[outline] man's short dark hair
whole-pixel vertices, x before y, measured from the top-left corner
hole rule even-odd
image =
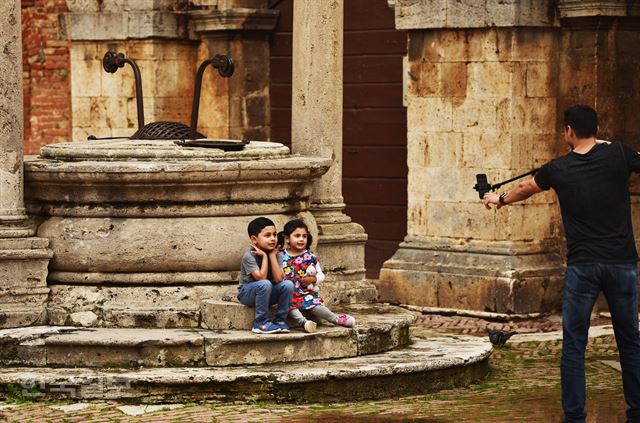
[[[265,227],[270,226],[275,226],[275,224],[269,219],[265,217],[258,217],[250,222],[248,225],[248,236],[257,236]]]
[[[576,105],[565,110],[564,115],[564,125],[572,128],[578,138],[586,138],[595,137],[598,129],[598,120],[596,111],[591,107],[584,105]]]

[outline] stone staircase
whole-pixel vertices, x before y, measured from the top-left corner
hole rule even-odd
[[[338,311],[351,313],[358,320],[355,329],[320,324],[317,332],[311,334],[296,330],[286,334],[257,335],[250,332],[254,310],[231,301],[204,300],[199,308],[199,326],[190,328],[159,328],[42,326],[0,330],[0,394],[21,386],[25,392],[45,397],[65,397],[89,399],[130,398],[146,401],[164,400],[178,393],[196,398],[230,399],[251,398],[305,401],[333,401],[342,394],[344,400],[374,398],[405,393],[429,392],[444,386],[465,385],[485,376],[491,347],[486,340],[470,337],[440,336],[412,340],[408,331],[416,316],[403,308],[376,304],[342,306]]]

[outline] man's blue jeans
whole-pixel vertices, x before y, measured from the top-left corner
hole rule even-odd
[[[261,280],[248,283],[245,283],[240,286],[237,298],[242,304],[256,308],[255,321],[259,324],[269,320],[269,315],[268,313],[270,305],[277,303],[276,320],[285,320],[288,314],[294,288],[292,282],[287,280],[274,284],[268,280]]]
[[[562,403],[566,422],[585,422],[586,414],[584,410],[586,395],[585,368],[584,361],[590,323],[590,316],[599,292],[603,292],[608,304],[620,357],[624,394],[629,408],[627,412],[628,422],[640,422],[640,336],[638,326],[638,309],[637,268],[636,264],[579,263],[567,266],[563,294],[563,343],[561,363]]]

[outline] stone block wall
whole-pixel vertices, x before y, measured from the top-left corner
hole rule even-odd
[[[558,232],[558,216],[552,195],[546,193],[533,198],[524,205],[515,205],[499,212],[489,212],[479,208],[477,192],[472,189],[476,173],[487,173],[494,183],[537,167],[557,155],[556,134],[557,120],[556,89],[558,82],[557,42],[554,30],[532,29],[524,32],[509,28],[488,29],[445,29],[410,33],[407,78],[409,190],[408,236],[424,238],[435,237],[470,238],[491,241],[518,241],[553,238]]]
[[[165,42],[161,40],[131,40],[126,42],[74,42],[71,48],[71,92],[73,112],[73,140],[84,140],[91,134],[101,137],[130,136],[137,130],[137,110],[135,92],[134,72],[128,64],[113,74],[105,72],[102,68],[102,57],[111,48],[134,60],[140,68],[144,103],[145,123],[166,120],[189,124],[190,120],[195,76],[197,68],[198,45],[190,42]],[[213,94],[226,88],[218,88],[220,78],[211,81],[207,77],[203,86],[203,101],[201,111],[200,129],[209,135],[216,122],[222,122],[222,126],[226,126],[226,119],[212,116],[211,109],[220,102]]]
[[[37,154],[41,146],[54,142],[67,141],[71,135],[70,57],[69,42],[58,37],[58,14],[68,11],[66,0],[22,0],[23,56],[24,120],[24,154]]]

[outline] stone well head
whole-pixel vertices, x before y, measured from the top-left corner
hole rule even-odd
[[[28,210],[38,221],[38,235],[49,239],[54,255],[49,267],[48,282],[51,292],[48,310],[50,324],[69,324],[77,313],[89,314],[92,325],[113,326],[198,326],[198,307],[204,298],[224,299],[235,296],[240,255],[249,244],[246,228],[249,221],[258,216],[268,216],[281,228],[288,219],[303,218],[316,233],[316,220],[308,210],[313,181],[328,170],[331,160],[291,155],[288,148],[278,143],[253,141],[239,151],[179,146],[171,140],[127,140],[121,139],[55,144],[43,147],[39,157],[25,160],[25,198]]]

